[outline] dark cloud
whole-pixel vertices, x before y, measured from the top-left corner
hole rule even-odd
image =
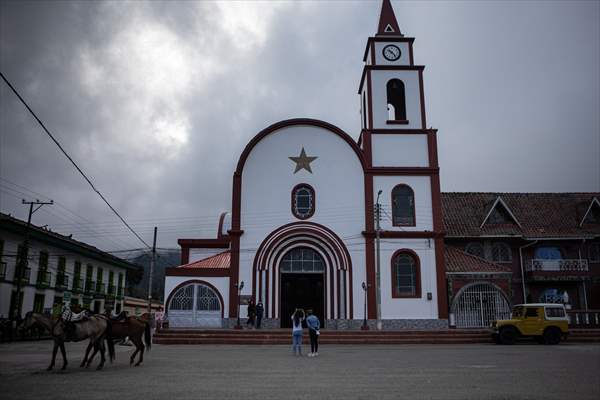
[[[357,137],[360,129],[358,89],[365,39],[375,31],[380,2],[223,2],[5,2],[0,3],[0,67],[117,209],[149,242],[153,226],[158,224],[160,245],[174,247],[176,238],[214,235],[218,212],[230,208],[232,175],[241,150],[258,131],[283,118],[306,117],[325,119]],[[393,2],[403,32],[415,38],[415,62],[425,65],[425,89],[429,125],[438,128],[443,191],[600,191],[600,2]],[[29,189],[60,202],[36,214],[34,221],[108,249],[141,247],[78,175],[2,83],[0,111],[0,209],[25,219],[21,196],[36,197]]]

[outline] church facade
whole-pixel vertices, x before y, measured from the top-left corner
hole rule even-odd
[[[263,302],[265,328],[288,327],[295,308],[312,309],[328,329],[360,329],[365,325],[372,329],[381,324],[382,329],[413,329],[476,328],[489,326],[491,321],[509,316],[512,305],[528,302],[567,302],[573,326],[599,320],[600,295],[600,193],[441,193],[435,129],[427,128],[423,82],[424,66],[414,64],[413,39],[402,35],[389,0],[383,0],[377,33],[367,40],[363,58],[364,65],[358,88],[361,106],[361,126],[358,141],[337,127],[321,120],[293,119],[275,123],[257,134],[241,153],[233,178],[232,211],[221,214],[213,238],[178,240],[182,250],[181,266],[166,269],[164,303],[170,327],[233,327],[246,317],[248,301]]]
[[[447,327],[447,315],[439,174],[436,145],[436,130],[427,129],[423,83],[423,66],[414,64],[413,39],[402,35],[389,0],[384,0],[377,33],[367,40],[364,56],[364,66],[358,90],[361,100],[362,126],[358,142],[339,128],[321,120],[294,119],[278,122],[258,133],[247,145],[240,157],[233,178],[232,212],[221,215],[217,237],[208,239],[181,239],[183,266],[166,270],[165,297],[171,326],[230,326],[240,313],[245,317],[245,305],[250,299],[264,304],[266,325],[276,327],[286,327],[295,308],[310,308],[331,328],[359,327],[365,317],[373,324],[378,319],[384,327]]]

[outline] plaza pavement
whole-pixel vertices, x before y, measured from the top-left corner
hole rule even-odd
[[[600,399],[600,344],[563,344],[556,346],[525,344],[506,346],[487,344],[453,345],[324,345],[318,358],[293,358],[288,346],[228,345],[154,345],[141,367],[129,367],[128,360],[132,347],[116,346],[117,358],[115,363],[106,365],[103,371],[80,369],[79,365],[85,344],[66,344],[70,364],[66,371],[45,372],[50,359],[52,343],[47,341],[0,344],[0,398],[5,399],[72,399],[83,400],[106,399],[158,399],[169,400],[192,399],[309,399],[313,400],[330,399],[556,399]],[[59,353],[56,366],[62,367],[62,360]]]

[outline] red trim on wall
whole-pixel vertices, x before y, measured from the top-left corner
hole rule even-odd
[[[388,120],[387,119],[386,124],[395,125],[408,125],[409,123],[409,121],[407,120]]]
[[[426,123],[425,102],[424,94],[423,79],[423,69],[419,70],[419,75],[420,97],[421,114],[422,124],[422,129],[426,129]]]
[[[375,282],[376,278],[375,263],[375,250],[373,237],[366,237],[365,246],[365,270],[366,276],[364,277],[365,281],[368,285],[367,295],[368,317],[370,319],[376,319],[376,289]],[[374,231],[374,204],[373,175],[369,173],[365,173],[365,224],[367,231]]]
[[[179,239],[178,244],[183,248],[229,248],[229,238],[218,238],[216,239]]]
[[[380,232],[380,238],[387,238],[402,239],[409,238],[413,239],[420,238],[433,238],[444,237],[444,232],[434,231],[400,231],[402,230],[394,231],[385,230]],[[376,233],[374,229],[370,231],[363,231],[361,234],[367,238],[375,238]]]
[[[434,239],[435,246],[436,268],[436,279],[438,307],[438,318],[443,319],[448,319],[448,292],[446,286],[444,258],[444,239],[440,237]]]
[[[221,294],[217,288],[210,283],[203,280],[193,279],[195,280],[191,280],[185,281],[176,286],[169,294],[165,303],[165,309],[168,315],[169,306],[173,295],[182,287],[192,284],[203,284],[211,288],[217,295],[219,299],[221,306],[221,318],[224,318],[224,303],[223,298]]]
[[[401,129],[387,128],[385,129],[374,129],[370,130],[371,135],[372,134],[392,134],[396,135],[409,134],[413,135],[416,134],[424,134],[426,135],[432,132],[438,131],[435,129],[430,129],[426,130],[422,129]]]
[[[368,104],[368,117],[369,117],[368,121],[369,125],[368,124],[367,130],[369,130],[373,128],[374,121],[373,120],[373,101],[372,96],[373,98],[372,87],[372,82],[371,73],[369,72],[367,76],[367,80]]]
[[[189,263],[189,257],[190,249],[187,247],[182,247],[181,252],[181,265],[184,265]]]
[[[439,174],[439,168],[421,167],[372,167],[367,170],[368,173],[375,175],[435,175]]]
[[[167,267],[165,270],[165,276],[186,276],[209,277],[229,277],[229,268],[189,268]]]
[[[233,178],[232,201],[232,228],[229,232],[231,236],[231,258],[230,267],[229,308],[229,317],[237,317],[238,291],[236,286],[239,280],[239,262],[240,234],[236,234],[240,231],[241,195],[241,173],[235,172]]]
[[[227,212],[222,212],[219,218],[218,230],[217,234],[217,238],[221,239],[229,235],[223,235],[222,233],[225,216],[226,216]]]
[[[413,48],[413,44],[414,40],[413,40],[409,42],[409,53],[410,65],[412,66],[414,65]]]
[[[420,71],[424,70],[425,66],[421,65],[378,65],[374,66],[368,65],[364,65],[358,90],[359,95],[362,91],[362,88],[364,83],[365,77],[367,73],[373,70],[384,70],[407,71]]]
[[[393,254],[390,263],[392,292],[392,298],[422,298],[421,287],[421,283],[420,260],[416,252],[411,249],[404,248],[396,251]],[[416,295],[403,295],[399,294],[396,290],[395,279],[395,268],[394,264],[395,258],[402,254],[406,254],[410,255],[413,259],[415,263],[415,276],[416,274],[415,283],[416,287],[415,289]]]

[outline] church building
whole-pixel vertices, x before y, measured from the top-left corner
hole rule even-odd
[[[383,0],[377,33],[367,40],[363,58],[364,65],[358,88],[361,103],[362,125],[358,141],[339,128],[325,121],[301,118],[281,121],[265,128],[249,142],[240,156],[233,177],[232,211],[221,215],[215,237],[204,239],[180,239],[183,265],[166,270],[165,303],[171,327],[234,327],[239,314],[245,318],[247,301],[263,302],[265,327],[288,327],[295,308],[312,309],[329,329],[358,329],[366,316],[372,329],[379,320],[384,329],[405,328],[446,328],[448,315],[436,129],[427,129],[423,80],[424,66],[414,63],[413,40],[401,32],[389,0]]]

